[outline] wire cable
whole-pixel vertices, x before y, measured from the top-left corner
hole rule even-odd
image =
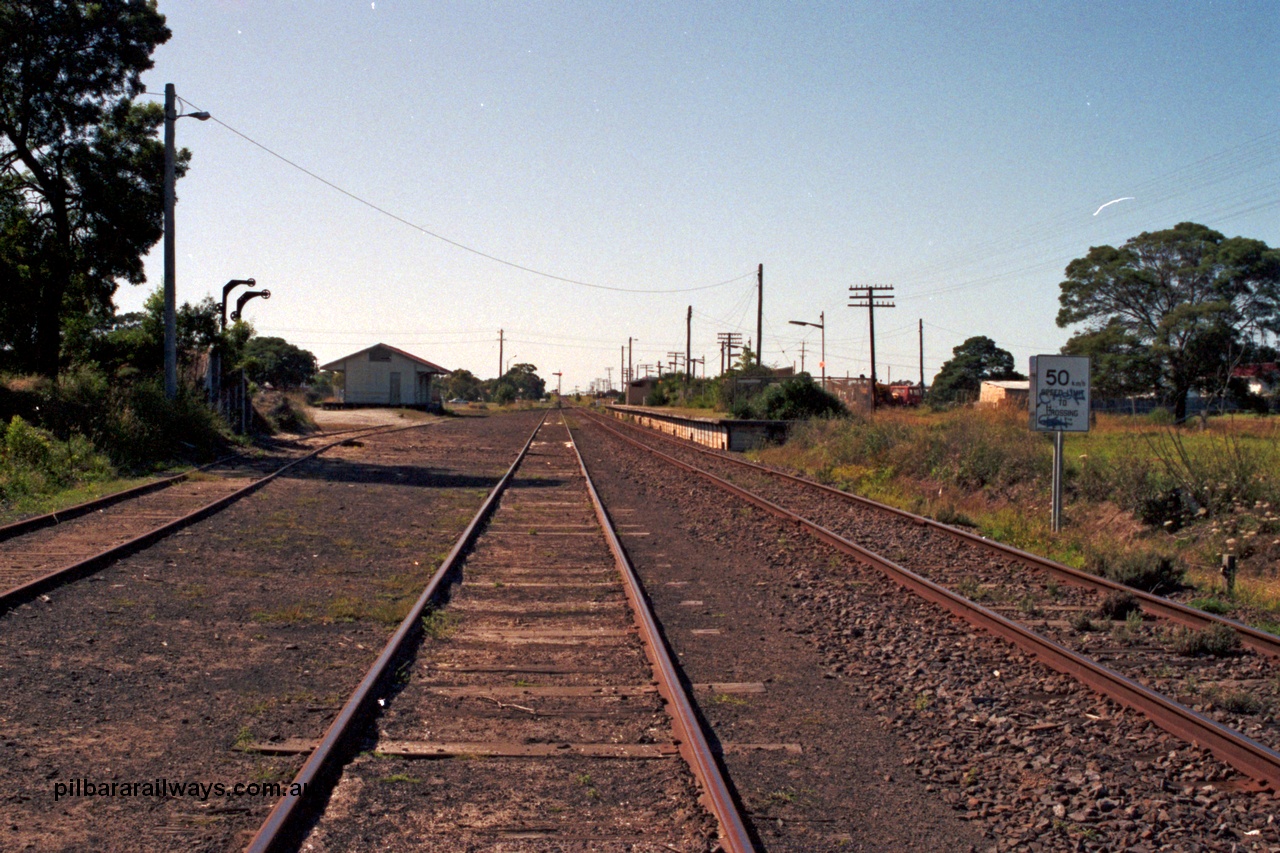
[[[660,289],[628,288],[594,283],[558,275],[514,262],[464,244],[408,220],[340,186],[280,154],[210,114],[210,119],[233,134],[277,159],[341,194],[403,225],[462,250],[497,263],[544,278],[569,284],[607,291],[643,294],[665,294],[701,291],[720,287],[740,281],[756,274],[755,270],[717,283],[682,288]],[[184,105],[195,106],[184,100]]]

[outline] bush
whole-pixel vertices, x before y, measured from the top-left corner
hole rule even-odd
[[[65,373],[56,383],[45,380],[10,380],[9,385],[29,386],[24,393],[36,400],[32,410],[40,417],[36,425],[62,442],[87,441],[119,467],[144,469],[158,462],[178,459],[207,458],[225,442],[226,427],[206,403],[201,389],[180,386],[176,399],[166,399],[160,379],[133,382],[110,380],[96,368],[80,366]]]
[[[180,388],[178,396],[172,400],[166,399],[160,381],[146,381],[113,392],[111,417],[99,443],[117,464],[141,469],[158,461],[192,457],[207,458],[223,443],[225,426],[211,408],[205,404],[199,392],[188,388]]]
[[[807,373],[798,375],[764,387],[758,393],[748,394],[739,389],[737,395],[728,394],[728,408],[731,415],[739,419],[800,420],[846,416],[849,412],[841,401],[818,386]]]
[[[1109,620],[1122,620],[1127,618],[1131,613],[1138,612],[1140,608],[1135,598],[1126,592],[1114,591],[1106,596],[1098,607],[1098,615]]]
[[[1173,650],[1185,656],[1227,657],[1239,653],[1241,640],[1234,630],[1224,625],[1213,625],[1202,630],[1180,626],[1171,630],[1168,635],[1168,641]]]
[[[1177,566],[1173,557],[1145,551],[1129,551],[1116,554],[1091,553],[1086,559],[1086,568],[1094,573],[1130,587],[1152,593],[1164,593],[1174,591],[1182,587],[1184,572],[1182,568]]]
[[[111,477],[115,473],[108,459],[96,451],[89,440],[77,433],[62,441],[50,432],[34,426],[15,414],[4,429],[0,446],[0,499],[8,501],[27,496],[33,496]]]
[[[954,412],[929,433],[921,462],[928,467],[926,476],[970,490],[992,487],[1008,487],[1047,481],[1051,475],[1051,449],[1042,437],[1027,430],[1024,416],[1014,411],[963,409]]]
[[[307,413],[297,394],[286,394],[278,392],[265,392],[254,399],[255,414],[263,423],[271,433],[282,431],[297,434],[308,434],[316,431],[316,425]]]
[[[782,420],[796,420],[847,415],[847,409],[839,399],[823,390],[805,373],[769,387],[752,401],[752,409],[761,419]]]

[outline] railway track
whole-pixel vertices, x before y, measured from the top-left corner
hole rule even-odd
[[[1186,607],[1151,596],[1134,595],[1150,613],[1199,625],[1219,625],[1216,633],[1240,631],[1251,647],[1221,657],[1180,655],[1175,647],[1190,634],[1173,632],[1150,616],[1080,631],[1080,617],[1095,612],[1102,594],[1115,594],[1114,584],[1094,584],[1092,577],[963,532],[759,466],[637,429],[623,433],[598,418],[591,419],[601,430],[798,525],[826,543],[882,571],[901,584],[967,620],[1006,639],[1051,666],[1141,713],[1184,740],[1205,747],[1264,786],[1280,788],[1280,754],[1260,740],[1275,741],[1270,694],[1276,689],[1271,637],[1228,620],[1219,620]],[[990,607],[952,591],[961,582],[985,596]],[[1044,575],[1027,579],[1025,568],[1029,563],[1045,569]],[[1256,706],[1221,698],[1234,695],[1252,697]],[[1078,613],[1074,628],[1059,616],[1064,612]],[[1057,586],[1063,579],[1080,586],[1074,590]],[[652,445],[680,448],[664,454]],[[1012,565],[989,567],[994,560]],[[1046,616],[1048,605],[1061,609]]]
[[[619,541],[559,414],[542,423],[446,559],[321,742],[255,743],[254,750],[310,755],[295,779],[308,793],[282,799],[254,838],[250,851],[386,849],[454,850],[501,844],[563,850],[754,849]],[[704,685],[722,693],[752,685]]]
[[[0,528],[0,613],[27,602],[62,584],[84,577],[109,563],[152,544],[254,492],[293,467],[332,448],[378,434],[423,426],[417,423],[410,427],[391,427],[351,430],[306,440],[286,454],[283,464],[277,458],[228,457],[212,464],[48,514],[21,520]]]

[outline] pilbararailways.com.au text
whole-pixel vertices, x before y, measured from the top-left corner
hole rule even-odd
[[[276,798],[287,796],[301,796],[305,794],[306,784],[297,782],[207,783],[163,779],[159,778],[142,782],[122,782],[118,781],[96,782],[82,778],[53,784],[54,801],[58,801],[65,797],[140,797],[161,799],[186,798],[206,801],[212,797],[249,797]]]

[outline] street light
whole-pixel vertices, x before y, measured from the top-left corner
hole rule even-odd
[[[230,317],[234,321],[239,321],[242,316],[242,311],[245,304],[252,299],[256,297],[260,297],[264,299],[269,299],[271,295],[270,290],[265,289],[254,291],[247,291],[238,297],[235,310]]]
[[[255,286],[257,281],[253,278],[247,279],[234,279],[229,281],[223,286],[221,306],[221,328],[225,330],[227,319],[227,301],[231,291],[240,286]]]
[[[810,322],[793,320],[789,321],[790,324],[815,327],[821,330],[822,346],[822,356],[820,364],[821,368],[822,383],[822,387],[824,391],[826,390],[825,367],[825,311],[820,312],[820,322],[816,324]]]
[[[185,115],[203,121],[210,119],[210,114],[202,111],[181,115],[177,113],[175,88],[173,84],[166,84],[164,113],[165,117],[164,225],[164,348],[165,394],[168,399],[176,398],[177,388],[175,252],[174,238],[176,166],[174,127],[177,119]]]

